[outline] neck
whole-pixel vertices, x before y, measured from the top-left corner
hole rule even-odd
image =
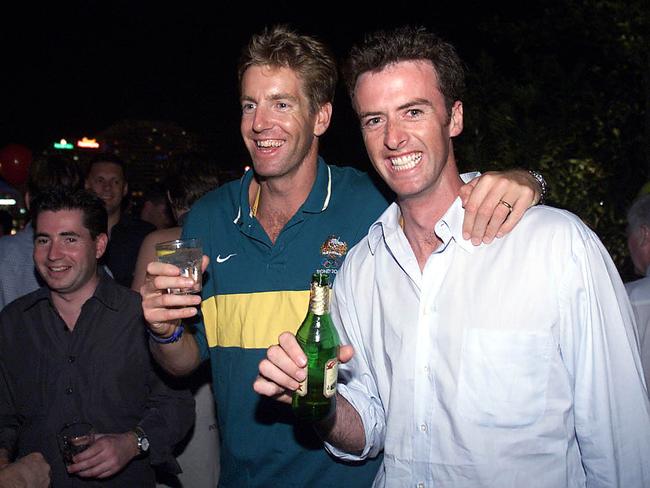
[[[76,324],[82,308],[85,302],[93,296],[99,281],[99,276],[96,272],[89,281],[79,289],[73,292],[68,293],[51,291],[51,297],[53,305],[66,324],[69,330],[73,330]]]
[[[255,216],[265,230],[270,239],[274,242],[282,229],[304,203],[310,193],[316,179],[317,169],[317,159],[315,155],[311,160],[305,161],[297,171],[279,177],[269,178],[260,178],[256,175],[249,189],[249,201]]]
[[[434,232],[435,225],[447,211],[459,194],[459,190],[463,183],[454,167],[454,171],[442,174],[435,187],[415,196],[404,198],[397,197],[397,202],[401,210],[403,221],[403,230],[418,261],[421,270],[423,270],[430,254],[437,249],[442,242]]]
[[[108,215],[108,228],[109,236],[111,232],[113,227],[119,222],[121,215],[121,211],[118,207],[115,211]]]

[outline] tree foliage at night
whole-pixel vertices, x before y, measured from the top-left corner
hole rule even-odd
[[[482,20],[479,26],[484,41],[476,56],[468,61],[468,87],[465,103],[466,130],[457,143],[460,165],[485,170],[517,166],[538,169],[543,173],[550,186],[549,204],[572,211],[583,219],[600,237],[611,254],[625,280],[632,278],[625,242],[625,211],[649,177],[650,103],[648,38],[649,18],[646,0],[616,1],[570,0],[562,2],[544,2],[536,7],[527,5],[527,15],[491,15]]]

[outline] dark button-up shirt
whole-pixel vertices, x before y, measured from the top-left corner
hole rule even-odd
[[[146,235],[155,230],[155,226],[145,221],[135,218],[128,214],[123,213],[117,224],[112,228],[107,249],[102,261],[107,265],[117,282],[125,287],[130,288],[140,247]]]
[[[81,486],[124,487],[147,487],[155,485],[152,465],[161,464],[177,468],[172,455],[173,446],[188,432],[194,418],[194,403],[189,391],[172,389],[164,383],[156,372],[149,351],[139,295],[117,284],[103,273],[93,296],[85,302],[73,331],[69,330],[51,302],[49,290],[44,287],[11,303],[0,314],[0,448],[14,449],[18,458],[36,450],[42,452],[52,468],[52,484],[54,488]],[[86,480],[68,475],[57,445],[56,434],[63,425],[75,421],[89,421],[98,433],[124,433],[140,425],[150,440],[150,455],[133,460],[120,472],[108,481]]]

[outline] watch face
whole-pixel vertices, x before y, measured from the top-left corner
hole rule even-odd
[[[148,451],[149,447],[149,441],[146,437],[142,437],[140,445],[141,445],[141,450],[144,452]]]

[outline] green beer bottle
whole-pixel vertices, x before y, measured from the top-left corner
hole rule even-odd
[[[332,322],[329,312],[330,291],[327,274],[316,273],[312,275],[309,309],[307,315],[296,333],[297,340],[307,357],[307,377],[293,394],[292,403],[293,411],[298,418],[308,421],[316,421],[326,418],[335,411],[339,342],[338,334]]]

